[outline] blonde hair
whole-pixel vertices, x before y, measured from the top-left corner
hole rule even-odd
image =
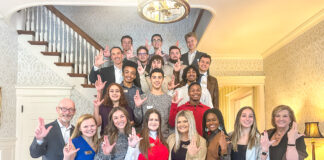
[[[251,129],[249,133],[248,145],[248,149],[250,149],[255,146],[259,144],[260,136],[259,132],[257,128],[255,113],[253,109],[254,108],[248,107],[250,106],[246,106],[242,108],[241,108],[237,114],[234,126],[234,130],[232,135],[231,140],[233,146],[233,150],[236,152],[238,151],[237,146],[238,146],[237,142],[238,142],[241,136],[242,132],[242,127],[240,121],[241,116],[243,111],[247,109],[251,110],[253,114],[253,123],[251,127]]]
[[[294,112],[289,106],[285,105],[280,105],[276,107],[275,107],[272,112],[272,118],[271,120],[272,126],[276,128],[275,120],[275,116],[280,112],[284,110],[287,110],[292,124],[292,122],[296,122],[296,118],[295,117]]]
[[[184,117],[188,120],[189,126],[188,136],[189,138],[190,139],[195,136],[197,137],[197,146],[199,146],[199,136],[197,132],[196,127],[195,120],[192,111],[185,110],[181,110],[183,111],[178,112],[176,116],[176,123],[177,123],[179,117]],[[175,134],[175,141],[174,152],[177,152],[180,147],[181,139],[181,135],[178,130],[176,124]]]
[[[81,125],[85,120],[92,119],[94,120],[96,127],[97,125],[97,123],[93,115],[89,114],[84,114],[82,115],[81,115],[77,121],[76,125],[72,134],[71,139],[73,139],[82,135],[82,132],[80,130]],[[95,149],[97,150],[98,140],[98,129],[97,127],[95,135],[93,137],[93,139],[92,139],[95,145]]]

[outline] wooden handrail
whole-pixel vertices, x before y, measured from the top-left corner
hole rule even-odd
[[[65,23],[81,36],[98,50],[103,49],[103,47],[94,40],[80,28],[75,24],[68,18],[53,6],[51,5],[46,5],[45,7],[53,13],[58,17]]]
[[[200,11],[196,21],[193,28],[192,32],[195,32],[197,28],[199,23],[200,23],[202,15],[203,15],[204,9],[200,9]]]

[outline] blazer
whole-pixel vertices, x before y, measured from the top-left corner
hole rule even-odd
[[[94,67],[92,67],[92,68],[89,75],[89,79],[91,83],[95,83],[97,80],[97,75],[99,74],[101,76],[102,82],[108,81],[106,82],[108,83],[106,83],[103,91],[103,95],[105,95],[106,91],[106,89],[109,85],[110,84],[114,82],[115,82],[115,76],[114,65],[111,65],[113,66],[102,68],[98,69],[100,70],[94,71]]]
[[[203,54],[207,54],[202,52],[196,51],[196,54],[192,63],[193,66],[197,67],[198,70],[199,66],[198,68],[198,62],[200,58]],[[181,56],[180,60],[184,63],[182,64],[189,66],[189,62],[188,58],[189,52],[186,53],[182,55]]]
[[[45,124],[45,128],[48,128],[49,126],[53,126],[47,136],[43,139],[43,142],[40,146],[37,142],[35,137],[34,139],[29,149],[30,149],[30,154],[32,158],[38,158],[42,155],[42,160],[56,160],[63,159],[63,149],[65,145],[65,144],[61,131],[60,127],[57,121],[57,120],[46,125]],[[74,127],[73,125],[70,134],[72,134]]]
[[[212,76],[208,75],[207,80],[207,88],[210,93],[212,100],[212,101],[214,108],[217,108],[218,110],[219,106],[219,95],[218,82],[216,78]]]
[[[188,152],[186,154],[186,160],[204,160],[206,157],[207,149],[206,140],[204,138],[197,134],[197,147],[201,147],[200,151],[194,156],[190,156]],[[167,142],[169,150],[169,160],[173,159],[171,157],[171,156],[173,148],[174,148],[176,139],[175,138],[175,134],[173,133],[167,138]]]

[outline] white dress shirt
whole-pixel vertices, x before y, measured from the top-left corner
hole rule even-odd
[[[115,83],[119,84],[123,81],[122,70],[123,69],[120,69],[114,65],[115,79]]]
[[[204,74],[203,72],[200,82],[201,87],[207,88],[207,75],[208,77],[207,72],[205,72]]]
[[[191,65],[196,55],[196,52],[198,51],[194,51],[193,53],[188,52],[188,59],[189,65]]]

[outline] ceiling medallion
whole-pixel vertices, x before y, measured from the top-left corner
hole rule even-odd
[[[188,1],[189,0],[139,0],[138,9],[139,14],[145,19],[151,22],[158,23],[171,23],[182,20],[184,18],[188,15],[190,11],[190,7]]]

